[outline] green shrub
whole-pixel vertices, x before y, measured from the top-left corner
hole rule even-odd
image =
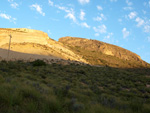
[[[42,60],[38,60],[40,59],[36,60],[30,63],[34,66],[46,66],[46,63]]]

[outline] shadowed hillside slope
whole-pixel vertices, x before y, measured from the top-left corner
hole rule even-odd
[[[34,54],[22,53],[21,52],[9,51],[9,57],[8,54],[8,50],[4,49],[0,49],[0,60],[9,60],[13,61],[17,60],[32,61],[39,59],[44,60],[58,59],[58,60],[61,58],[54,56],[49,56],[51,55],[47,56]]]
[[[59,39],[59,42],[61,42],[67,46],[74,52],[77,54],[82,55],[82,59],[83,58],[90,63],[94,65],[106,65],[116,67],[150,67],[150,65],[142,60],[138,55],[130,51],[120,47],[106,43],[99,41],[95,40],[91,40],[82,38],[70,37],[63,37]]]

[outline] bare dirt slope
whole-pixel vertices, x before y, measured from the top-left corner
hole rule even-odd
[[[55,56],[46,56],[42,55],[32,54],[23,53],[12,51],[9,52],[9,57],[8,54],[8,50],[4,49],[0,49],[0,60],[13,60],[11,61],[15,60],[13,61],[17,60],[32,61],[37,59],[46,60],[57,59],[61,59]]]

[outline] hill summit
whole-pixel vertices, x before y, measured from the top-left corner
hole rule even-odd
[[[130,51],[115,45],[110,44],[95,40],[88,39],[75,37],[71,37],[67,36],[69,37],[63,37],[59,39],[59,42],[61,42],[67,46],[70,47],[71,50],[77,54],[82,55],[84,59],[90,63],[90,64],[97,65],[106,65],[116,67],[145,67],[149,65],[150,64],[148,64],[142,60],[140,56]]]
[[[59,41],[67,45],[71,46],[73,45],[75,47],[82,47],[80,48],[85,49],[91,51],[95,51],[100,52],[106,55],[114,56],[120,59],[129,60],[134,60],[138,61],[141,60],[140,56],[123,48],[113,45],[99,41],[95,40],[91,40],[82,38],[70,37],[62,37],[64,38],[60,38]]]

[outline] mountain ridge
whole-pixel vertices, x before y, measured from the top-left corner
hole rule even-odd
[[[53,56],[62,59],[69,60],[73,60],[86,63],[86,64],[110,66],[115,67],[145,67],[149,66],[149,64],[143,61],[140,57],[140,56],[130,51],[115,45],[110,44],[96,40],[86,39],[85,38],[71,37],[69,36],[60,38],[58,42],[50,38],[47,33],[43,32],[44,31],[35,30],[24,28],[0,28],[0,48],[4,49],[8,49],[10,37],[11,34],[11,42],[10,49],[13,51],[25,53],[29,54],[33,54],[49,56]]]

